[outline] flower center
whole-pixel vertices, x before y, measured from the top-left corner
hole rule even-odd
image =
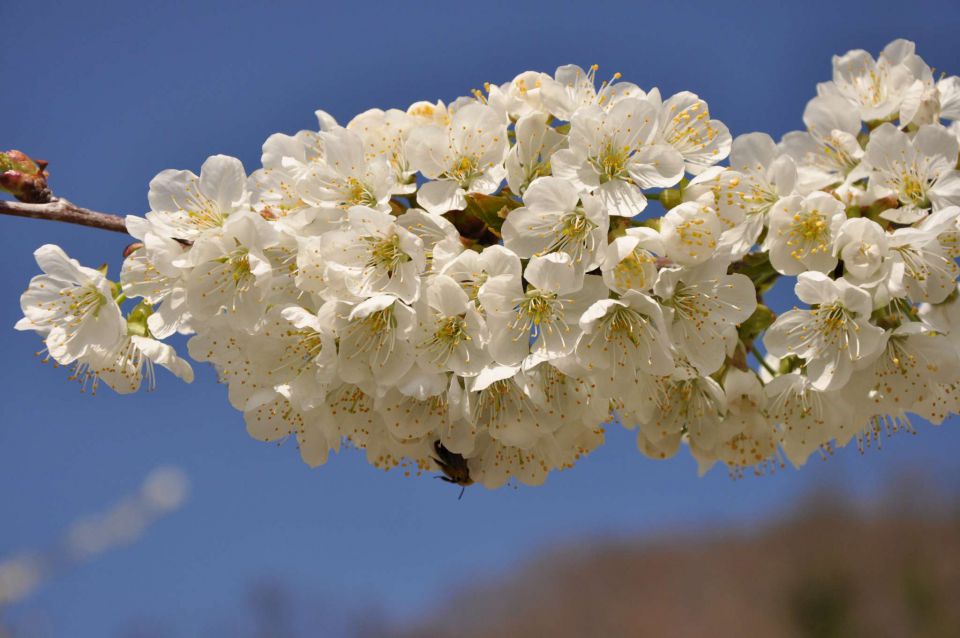
[[[368,186],[355,177],[349,177],[346,182],[348,197],[347,203],[354,205],[363,205],[373,207],[377,205],[377,200],[371,191]]]
[[[352,322],[347,330],[349,335],[355,338],[355,350],[348,356],[353,357],[372,352],[380,353],[384,360],[389,357],[396,343],[395,329],[397,325],[392,306],[375,312],[357,321]]]
[[[472,340],[467,331],[466,319],[462,314],[457,316],[443,317],[437,323],[433,336],[420,345],[433,355],[432,361],[437,364],[443,364],[450,356],[463,342]]]
[[[651,253],[641,248],[636,248],[614,268],[614,281],[619,288],[626,289],[634,288],[640,290],[646,289],[649,285],[647,278],[647,271],[650,265],[655,263],[655,259]]]
[[[921,179],[915,169],[913,170],[904,169],[901,173],[900,178],[899,198],[902,203],[907,205],[911,205],[918,208],[928,208],[930,204],[926,193],[929,186],[926,179]]]
[[[641,346],[641,338],[647,331],[648,318],[629,307],[618,306],[608,314],[604,322],[604,339],[608,342],[621,342],[625,339],[635,346]]]
[[[291,365],[298,365],[301,370],[321,353],[323,349],[323,341],[319,332],[310,328],[305,328],[301,329],[292,329],[287,331],[286,336],[291,340],[287,346],[287,351],[292,361]]]
[[[369,256],[365,265],[367,269],[373,270],[377,272],[386,272],[388,276],[392,276],[399,269],[400,265],[410,261],[410,256],[403,252],[400,246],[400,239],[398,235],[392,234],[386,237],[367,236],[361,239],[368,244]]]
[[[801,211],[794,215],[792,224],[788,232],[787,246],[792,247],[791,256],[799,260],[809,255],[830,250],[830,233],[825,217],[816,209],[808,211]]]
[[[468,187],[472,180],[482,172],[479,168],[479,162],[477,158],[469,156],[463,156],[454,162],[453,166],[447,171],[446,176],[458,182],[462,187]]]
[[[606,183],[621,176],[624,172],[632,150],[628,147],[616,145],[613,140],[607,140],[604,145],[602,150],[598,156],[592,159],[592,163],[599,174],[600,183]]]
[[[520,300],[517,309],[517,314],[510,327],[516,329],[522,329],[526,331],[532,331],[533,336],[537,336],[543,330],[552,331],[554,323],[562,321],[563,313],[562,306],[556,294],[551,292],[538,290],[531,290]]]
[[[574,211],[563,216],[555,225],[551,232],[554,238],[553,242],[544,250],[537,254],[541,255],[557,251],[568,252],[577,264],[582,261],[584,252],[592,253],[595,247],[595,241],[592,232],[598,226],[589,219],[583,209],[579,208]]]

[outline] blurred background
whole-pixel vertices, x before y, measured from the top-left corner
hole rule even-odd
[[[86,265],[109,263],[115,275],[126,241],[121,235],[31,220],[0,218],[0,388],[0,636],[158,638],[200,636],[274,637],[553,636],[960,636],[960,428],[954,419],[937,428],[917,421],[917,435],[899,434],[860,454],[854,445],[804,468],[733,481],[720,467],[700,479],[688,454],[654,463],[637,453],[633,434],[613,428],[604,447],[539,488],[469,489],[459,502],[457,488],[431,478],[375,471],[357,453],[345,452],[313,472],[299,462],[294,445],[272,446],[251,440],[211,369],[202,366],[192,387],[161,373],[157,391],[121,398],[104,388],[95,398],[79,392],[64,370],[40,364],[36,336],[14,331],[19,296],[36,269],[31,252],[42,243],[55,242]],[[804,104],[830,75],[830,56],[858,47],[876,53],[894,37],[911,38],[931,67],[960,73],[957,2],[770,3],[520,2],[433,3],[211,2],[0,2],[0,149],[16,148],[50,161],[52,189],[79,204],[115,213],[145,213],[148,181],[164,167],[193,169],[212,153],[234,154],[252,171],[268,134],[317,128],[313,110],[323,108],[344,122],[367,107],[403,107],[418,99],[450,101],[487,81],[504,83],[522,70],[600,64],[599,78],[618,72],[645,89],[696,91],[735,135],[760,129],[775,136],[800,127]],[[147,488],[158,471],[168,479],[166,491]]]

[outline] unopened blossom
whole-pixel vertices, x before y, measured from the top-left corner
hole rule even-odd
[[[839,229],[835,241],[834,252],[844,265],[844,276],[848,281],[861,285],[876,283],[879,279],[888,276],[889,266],[887,259],[889,252],[889,244],[887,234],[879,224],[867,218],[852,218],[846,220]]]

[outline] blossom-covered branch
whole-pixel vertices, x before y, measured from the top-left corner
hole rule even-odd
[[[669,97],[614,78],[596,85],[596,67],[563,66],[552,75],[532,71],[449,104],[418,102],[405,109],[370,109],[342,126],[319,110],[319,130],[270,136],[263,145],[262,166],[249,175],[238,159],[214,155],[199,171],[164,170],[149,184],[150,213],[125,219],[125,228],[138,242],[127,254],[118,281],[79,264],[54,245],[36,251],[42,269],[20,301],[25,315],[17,327],[40,333],[51,357],[94,388],[102,382],[121,392],[135,391],[158,364],[189,381],[193,369],[162,340],[175,333],[187,334],[191,358],[213,363],[253,437],[265,442],[295,438],[306,463],[319,466],[344,444],[363,449],[374,467],[442,471],[450,482],[498,487],[511,480],[537,485],[598,447],[610,422],[636,430],[641,453],[665,459],[686,445],[704,471],[721,462],[734,474],[805,461],[812,453],[911,427],[910,413],[938,423],[960,409],[960,304],[956,258],[960,255],[960,78],[935,78],[912,44],[898,39],[876,58],[860,50],[833,59],[833,80],[821,84],[803,114],[805,128],[775,141],[763,132],[732,136],[699,96],[685,91]],[[777,316],[764,301],[768,290],[789,276],[801,306]]]

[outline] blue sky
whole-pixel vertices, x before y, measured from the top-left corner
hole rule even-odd
[[[42,243],[55,242],[86,264],[119,266],[125,238],[100,231],[5,217],[0,220],[0,341],[4,398],[0,428],[0,557],[21,549],[50,544],[76,516],[106,508],[160,463],[180,465],[191,475],[194,493],[186,507],[153,527],[143,540],[57,578],[9,613],[50,628],[49,635],[117,636],[133,623],[159,618],[184,635],[229,613],[251,581],[274,577],[335,610],[380,605],[390,615],[406,619],[434,604],[457,578],[502,572],[540,547],[577,539],[671,530],[690,532],[752,525],[797,505],[803,493],[820,484],[839,483],[867,498],[904,467],[923,466],[932,485],[960,486],[960,433],[955,422],[884,441],[884,450],[860,455],[851,447],[825,462],[814,459],[804,471],[732,482],[720,468],[701,479],[687,454],[663,464],[640,457],[630,432],[611,432],[606,447],[538,489],[469,490],[461,502],[449,484],[374,471],[356,454],[344,454],[314,472],[299,463],[292,445],[279,448],[250,440],[210,369],[202,366],[192,387],[161,374],[158,391],[129,397],[82,395],[59,371],[36,360],[37,339],[11,329],[19,314],[17,299],[36,269],[31,252]],[[502,82],[527,69],[551,71],[562,63],[599,64],[601,78],[618,71],[642,87],[698,92],[735,134],[763,130],[776,136],[799,127],[804,104],[830,72],[830,56],[856,47],[876,51],[896,36],[914,39],[929,65],[954,73],[960,71],[960,5],[954,2],[774,3],[515,2],[433,3],[205,2],[2,3],[0,69],[5,74],[0,109],[0,144],[49,160],[54,191],[80,204],[113,212],[143,214],[150,177],[166,167],[197,169],[209,154],[237,155],[252,171],[268,134],[317,127],[312,111],[322,107],[343,121],[367,107],[403,107],[417,99],[452,99],[487,81]]]

